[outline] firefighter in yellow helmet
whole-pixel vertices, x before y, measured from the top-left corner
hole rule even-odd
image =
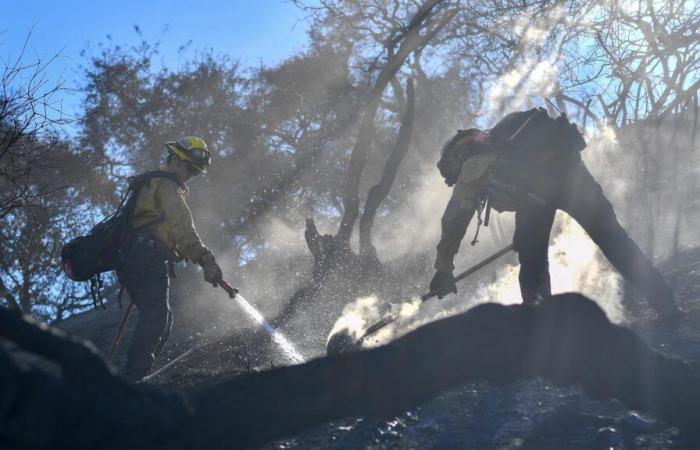
[[[211,154],[205,142],[200,137],[188,136],[176,141],[164,143],[168,153],[166,164],[160,170],[146,173],[133,178],[139,185],[135,204],[128,218],[130,233],[123,245],[122,262],[117,268],[117,275],[139,312],[139,318],[128,352],[124,376],[132,380],[140,379],[148,374],[155,359],[168,338],[173,321],[168,298],[169,291],[168,264],[186,259],[202,266],[204,279],[215,286],[222,278],[222,272],[212,253],[202,242],[195,229],[191,213],[185,200],[188,190],[185,183],[191,178],[206,172],[211,163]]]

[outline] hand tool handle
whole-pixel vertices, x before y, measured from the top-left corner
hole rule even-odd
[[[463,272],[459,274],[455,277],[455,283],[456,283],[476,272],[502,256],[508,253],[514,249],[513,243],[506,247],[494,254],[476,264]],[[422,302],[432,298],[436,296],[436,293],[430,292],[421,297]]]

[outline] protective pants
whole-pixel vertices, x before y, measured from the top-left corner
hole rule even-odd
[[[138,322],[127,353],[127,359],[124,374],[127,378],[140,379],[148,374],[156,358],[162,349],[170,334],[173,318],[169,303],[169,283],[167,265],[167,254],[159,243],[146,233],[142,233],[131,239],[124,253],[124,262],[117,271],[118,277],[139,312]]]
[[[547,201],[547,205],[521,204],[516,211],[516,224],[514,238],[514,245],[519,254],[520,266],[519,280],[524,303],[534,303],[538,296],[551,296],[550,278],[548,268],[548,248],[550,232],[557,209],[563,210],[579,223],[611,263],[650,303],[657,312],[663,314],[672,314],[677,311],[672,292],[658,271],[634,241],[630,238],[617,220],[613,207],[598,184],[580,159],[576,158],[553,178],[551,171],[547,178],[555,181],[554,186],[537,186],[537,179],[529,187]]]

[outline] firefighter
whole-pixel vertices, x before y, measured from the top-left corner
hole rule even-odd
[[[618,222],[612,205],[597,182],[585,166],[580,153],[587,145],[576,127],[563,115],[555,119],[549,116],[543,108],[508,114],[489,131],[473,129],[460,132],[445,144],[438,166],[448,185],[454,185],[452,195],[442,218],[442,235],[437,246],[436,271],[429,288],[440,297],[456,292],[453,261],[469,224],[476,212],[489,214],[490,209],[515,212],[514,248],[518,253],[520,265],[519,280],[522,299],[525,304],[535,304],[541,299],[551,295],[548,255],[549,238],[556,211],[563,210],[580,224],[616,269],[648,300],[659,316],[666,318],[678,317],[680,313],[671,290],[662,278],[660,273]]]
[[[128,224],[131,231],[127,240],[123,243],[121,260],[116,269],[119,280],[139,312],[139,319],[128,350],[124,376],[132,380],[139,380],[148,374],[156,357],[168,339],[173,322],[173,318],[169,303],[169,275],[172,271],[172,263],[186,259],[201,266],[205,280],[215,286],[222,280],[222,272],[212,252],[202,242],[196,231],[190,211],[185,200],[188,190],[186,184],[189,179],[200,174],[206,174],[211,162],[211,154],[205,142],[199,137],[189,136],[176,141],[164,143],[168,153],[166,162],[160,171],[146,173],[151,176],[138,192],[133,210],[128,218]]]

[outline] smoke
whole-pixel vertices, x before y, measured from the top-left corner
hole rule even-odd
[[[353,340],[357,341],[362,337],[369,326],[379,321],[382,316],[380,309],[381,304],[377,296],[368,296],[359,298],[345,306],[340,317],[336,322],[329,335],[329,337],[342,333],[349,335]]]
[[[411,254],[417,254],[433,251],[441,232],[440,218],[451,194],[451,189],[447,187],[435,166],[431,164],[422,166],[416,177],[415,189],[405,202],[380,225],[375,243],[378,253],[387,260],[395,260]]]
[[[518,46],[503,74],[488,87],[480,116],[483,122],[493,122],[509,112],[543,104],[543,98],[557,96],[561,56],[555,49],[562,47],[552,40],[554,28],[566,22],[566,14],[562,7],[556,6],[540,18],[524,14],[512,23],[505,23],[515,34]],[[364,295],[345,307],[332,332],[344,330],[358,338],[367,327],[382,317],[382,311],[389,310],[399,318],[369,342],[382,342],[426,322],[460,312],[482,302],[495,301],[507,304],[520,302],[517,265],[505,259],[493,264],[460,285],[460,295],[422,305],[416,298],[405,303],[399,298]],[[433,259],[440,234],[440,219],[451,193],[433,164],[411,166],[410,187],[411,193],[391,208],[390,215],[380,211],[374,231],[374,244],[383,263],[398,265],[412,257],[429,255]],[[272,217],[259,220],[265,255],[255,255],[254,263],[242,269],[241,286],[266,316],[274,315],[300,284],[299,280],[307,281],[311,259],[303,237],[301,218],[308,214],[301,205],[288,203],[283,207],[294,220],[282,220]],[[618,322],[626,320],[620,302],[621,280],[583,230],[567,214],[559,213],[553,229],[549,251],[552,292],[579,291],[597,300],[612,320]],[[622,222],[629,221],[626,204],[632,175],[621,172],[628,156],[623,152],[613,129],[606,127],[596,131],[586,129],[589,146],[583,155],[589,168],[603,186],[617,210]],[[490,227],[482,229],[479,244],[473,247],[468,244],[475,232],[476,220],[472,221],[455,263],[459,272],[510,243],[514,227],[513,214],[493,215]],[[431,264],[425,264],[424,273],[405,276],[405,281],[427,289],[432,270]],[[294,319],[295,328],[311,329],[321,314],[314,310],[315,318],[298,314]],[[446,118],[441,123],[452,123],[462,112],[452,111],[448,114],[441,112]],[[428,152],[423,146],[412,153],[436,155],[438,147]],[[306,176],[315,182],[324,174],[311,172]],[[337,218],[332,214],[321,214],[330,224]],[[234,268],[241,263],[232,257],[226,264]],[[313,91],[324,92],[326,83],[322,82]],[[393,190],[403,189],[406,184],[396,183]],[[418,142],[428,143],[424,132]],[[410,298],[415,292],[404,293],[404,298]],[[434,104],[441,104],[446,94]],[[329,205],[325,212],[334,210]]]
[[[392,319],[393,322],[368,337],[366,341],[362,343],[364,347],[370,347],[387,342],[396,335],[396,329],[411,321],[419,311],[421,304],[421,299],[415,296],[411,301],[391,304],[388,312],[385,304],[374,294],[368,297],[360,297],[346,306],[330,332],[326,343],[327,347],[337,336],[344,340],[342,345],[347,345],[345,339],[349,338],[351,342],[357,343],[364,337],[371,326],[378,323],[383,319]]]
[[[553,293],[575,291],[594,298],[613,322],[620,323],[627,321],[621,302],[622,280],[584,230],[566,213],[558,212],[552,230],[551,243],[549,248],[550,274]],[[490,302],[513,304],[521,301],[518,279],[519,265],[497,261],[461,284],[459,295],[440,300],[432,300],[422,305],[418,299],[392,306],[393,312],[403,309],[397,320],[364,341],[364,346],[376,346],[387,342],[426,323],[462,312],[481,303]],[[433,166],[427,166],[421,173],[416,190],[405,208],[397,213],[388,228],[395,231],[378,243],[383,253],[398,259],[414,252],[428,252],[434,256],[434,247],[440,237],[440,219],[450,192]],[[609,169],[608,161],[619,156],[620,149],[614,129],[605,128],[596,133],[589,132],[587,138],[589,144],[584,153],[589,169],[599,177],[613,203],[624,198],[628,188],[627,181]],[[475,219],[473,219],[455,262],[458,272],[503,247],[513,238],[514,222],[512,212],[493,216],[491,226],[483,229],[479,245],[469,246],[468,241],[475,231]],[[362,336],[367,327],[377,320],[381,302],[372,296],[371,315],[362,316],[369,311],[367,299],[360,299],[345,310],[333,332],[346,327],[354,337]]]
[[[554,237],[549,248],[550,276],[553,294],[573,291],[580,292],[596,300],[613,322],[622,322],[626,319],[621,303],[621,289],[622,279],[604,258],[597,246],[577,223],[564,213],[558,212],[553,230]],[[495,301],[505,304],[520,302],[520,292],[518,280],[519,269],[517,265],[507,265],[497,270],[496,282],[479,286],[476,293],[467,299],[467,304],[471,306],[489,301]]]
[[[613,323],[624,323],[627,319],[621,300],[622,279],[604,258],[597,246],[577,223],[564,213],[559,212],[553,230],[554,237],[549,248],[550,274],[553,294],[573,291],[583,293],[596,301]],[[467,282],[460,289],[460,294],[441,300],[433,300],[423,304],[417,299],[398,305],[392,305],[392,309],[399,312],[397,320],[364,341],[364,346],[369,347],[385,344],[399,336],[430,322],[461,313],[481,303],[494,302],[507,305],[520,303],[521,299],[518,280],[519,266],[515,264],[500,264],[496,262],[493,266],[482,269],[483,272],[491,272],[491,276],[482,274],[481,281],[475,284]],[[353,307],[351,318],[340,318],[343,322],[350,321],[357,326],[357,331],[352,333],[353,338],[362,336],[367,327],[376,320],[378,308],[377,299],[373,298],[371,320],[364,318],[361,313],[366,309]]]
[[[300,231],[298,226],[293,226],[289,223],[273,217],[260,223],[264,241],[269,248],[282,252],[290,254],[300,254],[307,251],[307,247],[305,242],[303,233]],[[290,209],[294,205],[288,205]]]

